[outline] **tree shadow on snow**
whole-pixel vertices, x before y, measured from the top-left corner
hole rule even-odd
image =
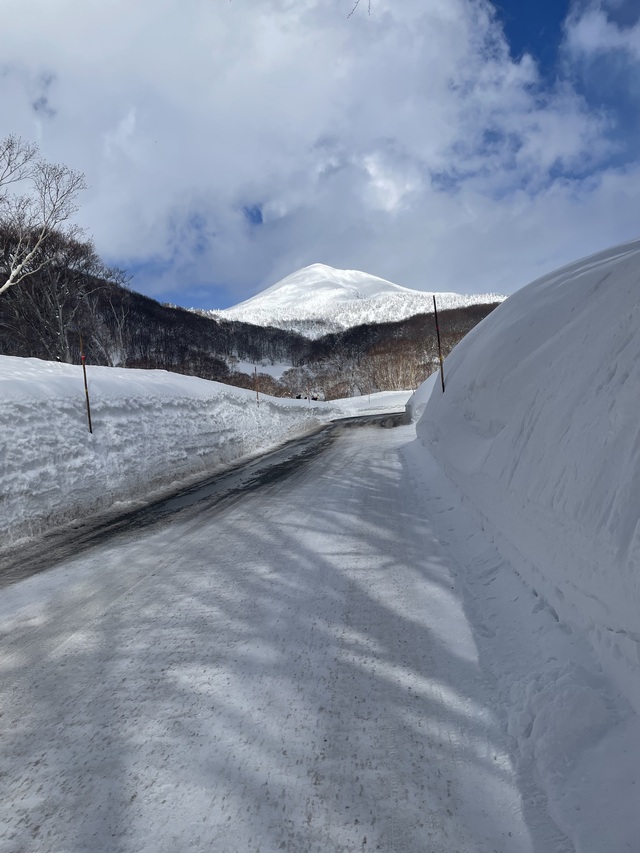
[[[22,641],[5,659],[6,693],[3,747],[3,850],[118,851],[186,851],[328,853],[347,851],[561,851],[563,841],[539,828],[540,803],[521,795],[502,727],[491,707],[492,682],[479,666],[477,652],[431,522],[399,461],[400,439],[383,454],[374,453],[376,429],[350,436],[288,479],[286,490],[276,483],[208,516],[195,514],[140,542],[94,555],[91,571],[102,579],[88,588],[79,579],[51,613],[44,612],[30,644]]]

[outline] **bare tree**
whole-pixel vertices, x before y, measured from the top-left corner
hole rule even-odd
[[[104,284],[98,277],[103,267],[91,241],[84,242],[56,232],[50,238],[45,249],[41,248],[34,261],[43,268],[21,284],[19,298],[9,293],[5,299],[8,316],[16,329],[38,342],[38,352],[44,352],[49,358],[71,363],[73,359],[70,335],[74,332],[83,313],[85,301]],[[45,266],[40,263],[42,255],[49,259]],[[0,233],[0,239],[8,240],[6,235]]]
[[[28,143],[15,135],[11,135],[0,141],[0,203],[6,198],[6,187],[10,184],[24,180],[30,176],[38,151],[37,146]]]
[[[62,361],[69,363],[73,361],[69,337],[70,332],[74,331],[78,316],[81,312],[85,299],[102,285],[96,277],[103,266],[91,241],[84,242],[60,233],[56,233],[49,239],[45,252],[49,261],[42,270],[35,288],[45,312],[46,319],[58,342],[57,356]]]
[[[49,163],[37,157],[37,149],[16,137],[9,137],[0,144],[0,216],[3,226],[3,233],[11,237],[0,245],[0,294],[23,281],[51,263],[55,254],[43,251],[55,232],[71,240],[79,237],[80,229],[68,223],[77,210],[76,199],[79,192],[86,187],[84,175],[63,165]],[[27,192],[23,194],[9,194],[2,189],[10,184],[26,184]]]
[[[102,284],[100,288],[87,295],[83,320],[87,338],[107,366],[116,366],[125,364],[129,347],[128,328],[130,309],[130,301],[129,286],[131,278],[125,271],[118,268],[109,268],[103,267],[99,275]]]

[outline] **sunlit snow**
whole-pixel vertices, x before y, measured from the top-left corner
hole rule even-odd
[[[314,264],[297,271],[253,297],[229,309],[208,312],[211,316],[297,331],[309,337],[317,337],[325,333],[342,330],[361,324],[398,321],[422,313],[433,313],[433,296],[436,296],[438,310],[503,301],[505,297],[495,294],[469,295],[445,292],[411,290],[364,272],[352,270],[339,270],[323,264]]]

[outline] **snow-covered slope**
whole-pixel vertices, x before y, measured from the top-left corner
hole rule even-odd
[[[405,319],[416,314],[433,312],[433,293],[412,290],[360,271],[340,270],[321,264],[313,264],[288,276],[259,294],[229,309],[207,312],[211,316],[297,331],[309,337],[316,337],[328,332],[341,330],[365,323],[380,323]],[[466,295],[451,293],[436,293],[438,308],[443,309],[502,301],[505,297],[494,294]]]
[[[542,278],[517,292],[469,333],[445,361],[446,393],[436,384],[417,427],[419,437],[481,515],[503,554],[563,623],[585,631],[602,665],[640,711],[640,239],[590,257]]]

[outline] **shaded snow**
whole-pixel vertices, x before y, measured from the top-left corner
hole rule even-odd
[[[640,386],[640,240],[596,255],[542,278],[518,292],[475,328],[446,359],[446,394],[433,393],[418,426],[419,437],[436,456],[450,476],[479,507],[514,563],[562,618],[586,631],[602,662],[640,711],[640,513],[640,427],[638,417]]]
[[[389,430],[373,427],[347,430],[289,479],[273,482],[215,510],[207,509],[119,542],[111,542],[4,590],[0,601],[3,737],[0,746],[0,850],[69,853],[173,853],[179,851],[327,853],[353,851],[493,853],[574,853],[514,764],[511,744],[452,575],[450,560],[434,534],[444,507],[426,500],[424,470],[405,454],[415,443],[412,427]]]
[[[572,264],[521,289],[470,332],[445,361],[446,394],[432,378],[409,403],[426,456],[433,454],[497,550],[482,563],[479,547],[459,548],[463,575],[472,588],[494,583],[497,596],[503,596],[507,573],[516,572],[529,588],[529,613],[545,616],[548,626],[560,625],[568,638],[585,639],[592,657],[576,659],[566,644],[548,643],[541,631],[528,654],[519,636],[528,611],[521,592],[513,596],[514,617],[511,632],[492,624],[491,609],[483,615],[492,664],[510,704],[509,725],[524,757],[533,763],[548,795],[552,814],[581,851],[636,850],[640,829],[636,815],[640,785],[640,726],[627,701],[640,712],[640,429],[638,415],[640,386],[640,240]]]
[[[471,626],[479,658],[485,671],[494,674],[494,705],[504,717],[515,747],[517,769],[526,803],[539,803],[539,785],[545,793],[548,813],[574,844],[568,848],[576,853],[635,853],[640,832],[640,812],[637,807],[640,784],[640,718],[598,664],[586,634],[559,621],[554,609],[517,573],[494,542],[493,536],[467,496],[452,483],[430,454],[417,441],[406,450],[408,466],[426,494],[425,517],[429,518],[449,564]],[[543,845],[540,853],[557,853],[566,849],[560,842]]]

